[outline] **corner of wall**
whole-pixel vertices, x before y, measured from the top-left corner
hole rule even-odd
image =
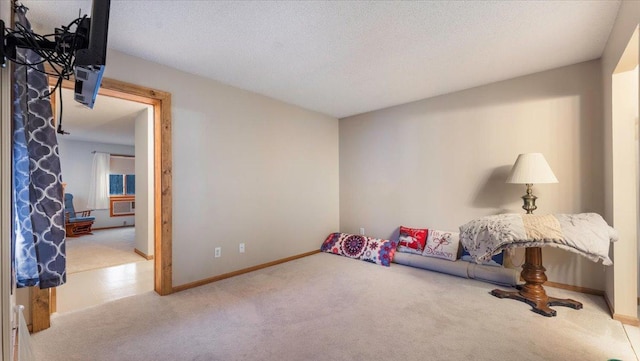
[[[605,219],[616,228],[624,226],[624,233],[620,237],[627,238],[627,242],[619,242],[613,245],[613,255],[614,265],[606,270],[605,294],[614,318],[626,317],[630,319],[637,319],[637,311],[636,292],[629,292],[629,282],[633,288],[637,287],[635,280],[638,276],[637,272],[638,256],[635,251],[638,242],[637,235],[636,219],[627,219],[623,208],[629,195],[623,190],[617,187],[617,183],[629,174],[629,169],[620,169],[619,155],[622,149],[616,137],[628,139],[614,121],[613,82],[612,76],[616,70],[627,48],[629,40],[638,27],[640,15],[640,2],[634,1],[623,1],[601,58],[601,73],[603,88],[603,107],[604,165]],[[629,154],[630,145],[628,143],[623,154]],[[627,131],[634,132],[633,128],[623,124]],[[637,169],[637,161],[630,165]],[[634,190],[634,195],[637,190],[636,186],[631,186]],[[629,272],[635,273],[630,280]],[[637,201],[637,195],[632,197]],[[632,208],[626,204],[626,209]],[[630,189],[628,184],[625,189]]]

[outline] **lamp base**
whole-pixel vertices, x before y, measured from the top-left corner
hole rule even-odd
[[[542,285],[546,282],[547,278],[545,274],[546,269],[542,265],[541,247],[531,247],[525,249],[525,262],[522,268],[521,276],[526,283],[518,287],[518,291],[506,291],[498,289],[491,290],[491,294],[499,298],[510,298],[524,302],[532,306],[532,311],[547,317],[551,317],[556,316],[556,311],[550,308],[550,306],[563,306],[572,308],[577,310],[582,309],[583,305],[579,302],[571,299],[561,299],[547,296],[547,295]]]
[[[532,194],[532,188],[533,184],[526,184],[527,189],[525,195],[521,197],[523,199],[524,203],[525,204],[521,207],[526,211],[527,214],[532,214],[537,208],[538,207],[534,204],[537,198],[536,196]]]

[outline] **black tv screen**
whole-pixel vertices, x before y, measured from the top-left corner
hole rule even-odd
[[[89,35],[89,40],[88,47],[84,49],[79,49],[74,53],[76,65],[85,66],[92,66],[105,65],[106,61],[109,16],[110,4],[110,0],[93,0],[92,13],[90,18]]]
[[[77,49],[75,53],[75,65],[74,69],[75,83],[74,99],[88,107],[93,108],[98,91],[100,87],[103,74],[105,69],[107,46],[110,0],[94,0],[93,2],[88,34],[89,40],[87,48]]]

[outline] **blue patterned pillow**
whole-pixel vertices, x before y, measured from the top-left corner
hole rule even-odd
[[[490,261],[486,261],[481,264],[485,265],[500,267],[503,267],[504,261],[504,252],[500,252],[492,257]],[[463,252],[461,258],[461,260],[469,262],[474,262],[469,253],[466,249],[463,248]]]

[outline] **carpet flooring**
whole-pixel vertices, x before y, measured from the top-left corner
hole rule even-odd
[[[582,310],[557,307],[558,317],[547,318],[531,312],[528,305],[508,299],[499,299],[490,295],[494,285],[395,264],[385,267],[329,254],[322,253],[162,297],[151,292],[55,317],[50,329],[32,335],[31,344],[38,360],[58,361],[157,360],[262,360],[510,360],[637,360],[622,323],[611,319],[602,297],[549,288],[548,292],[554,296],[573,298],[585,304]]]
[[[85,235],[78,237],[67,237],[66,242],[67,270],[68,274],[129,263],[143,261],[146,259],[134,252],[135,228],[133,227],[118,228],[99,230],[94,230],[92,235]]]

